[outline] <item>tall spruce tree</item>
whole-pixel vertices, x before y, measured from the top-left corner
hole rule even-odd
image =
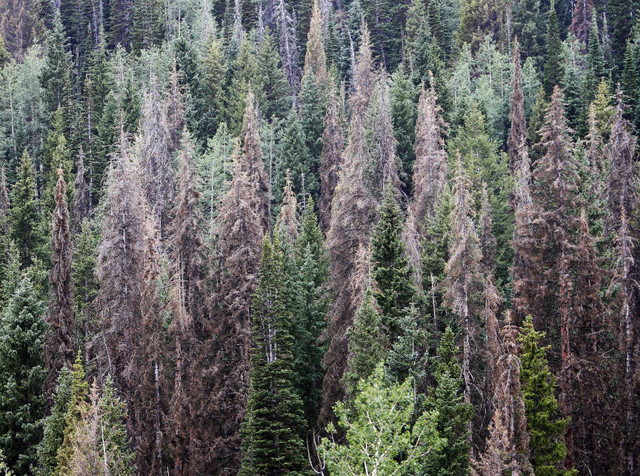
[[[335,83],[331,81],[329,88],[326,113],[324,119],[324,130],[322,136],[322,149],[319,170],[320,192],[318,203],[320,222],[323,231],[327,232],[331,221],[331,211],[334,192],[338,182],[339,172],[342,165],[343,150],[345,140],[343,122],[340,114],[338,98],[335,88]]]
[[[42,436],[42,421],[45,410],[45,400],[42,389],[46,373],[43,353],[46,325],[44,319],[46,305],[39,297],[31,280],[26,274],[21,280],[2,315],[0,329],[0,436],[0,446],[8,465],[20,474],[29,474],[30,468],[37,463],[37,445]]]
[[[425,458],[422,469],[426,475],[459,476],[469,475],[471,466],[469,441],[470,437],[468,426],[473,414],[473,407],[464,401],[463,381],[460,366],[457,361],[458,349],[455,345],[453,331],[448,326],[443,334],[437,349],[437,359],[434,365],[435,388],[429,393],[425,406],[430,410],[438,412],[436,429],[441,437],[446,438],[447,444],[438,451],[433,452]]]
[[[376,297],[382,316],[382,322],[387,334],[388,342],[393,343],[403,332],[401,320],[410,310],[411,306],[416,301],[416,291],[404,244],[401,239],[401,235],[403,227],[403,217],[398,203],[394,195],[393,189],[389,186],[378,212],[379,218],[372,237],[372,277],[375,283]]]
[[[563,476],[575,473],[561,468],[567,451],[564,439],[564,434],[569,420],[560,418],[556,395],[556,380],[549,368],[546,355],[548,347],[540,346],[545,334],[535,330],[531,316],[526,317],[518,341],[521,347],[520,354],[520,377],[528,428],[530,433],[530,460],[536,475]]]
[[[344,374],[343,380],[346,387],[347,394],[352,397],[356,395],[359,382],[371,376],[377,365],[384,359],[387,342],[382,329],[382,318],[372,289],[368,288],[354,319],[353,325],[349,328],[348,333],[349,338],[347,367]]]
[[[49,326],[45,348],[45,355],[47,366],[50,392],[61,368],[66,367],[71,368],[75,356],[77,343],[72,272],[72,247],[69,229],[69,216],[66,198],[66,185],[62,169],[58,169],[58,181],[55,191],[55,199],[56,205],[53,213],[52,226],[52,267],[49,278],[52,285],[52,289],[49,300],[49,312],[47,318]]]
[[[321,390],[324,373],[322,366],[322,359],[326,350],[326,344],[321,340],[326,327],[326,316],[329,304],[327,284],[329,272],[329,257],[314,209],[313,199],[309,198],[301,220],[299,236],[295,244],[295,265],[299,271],[300,281],[300,302],[302,306],[297,318],[294,339],[296,385],[302,398],[304,413],[310,428],[316,424],[322,398]]]
[[[17,180],[11,191],[12,198],[10,215],[11,219],[11,237],[18,247],[23,268],[27,267],[43,256],[44,238],[40,221],[39,204],[36,194],[36,184],[32,161],[25,149],[21,159],[17,175]]]
[[[518,345],[516,340],[518,332],[517,327],[513,325],[508,317],[507,323],[500,333],[502,338],[502,348],[497,350],[502,354],[495,358],[497,380],[493,394],[494,410],[493,418],[489,426],[489,435],[485,450],[481,456],[478,465],[481,474],[486,476],[493,475],[516,474],[529,475],[535,474],[529,459],[529,436],[524,401],[520,383],[521,365],[518,355]]]
[[[534,166],[533,204],[528,208],[530,220],[515,245],[527,270],[514,284],[517,291],[514,305],[522,315],[532,314],[534,324],[546,333],[548,342],[552,343],[550,360],[553,370],[558,372],[561,391],[561,404],[564,414],[572,418],[567,437],[568,465],[577,464],[579,470],[601,471],[605,460],[607,427],[599,416],[610,414],[611,409],[601,389],[606,388],[604,377],[609,364],[600,358],[600,353],[610,347],[604,331],[605,327],[602,302],[600,298],[601,275],[586,220],[581,211],[582,204],[578,192],[578,170],[562,104],[563,96],[556,86],[547,115],[545,127],[541,131],[545,154]],[[583,375],[581,384],[577,384],[577,375]]]
[[[253,324],[250,381],[250,388],[245,416],[241,431],[243,446],[242,466],[239,474],[263,474],[302,473],[306,467],[303,442],[304,423],[301,399],[294,387],[294,376],[292,316],[285,306],[285,273],[282,252],[277,235],[271,240],[267,234],[263,243],[258,285],[252,302],[252,318]]]
[[[480,376],[471,368],[478,365],[480,361],[478,340],[480,336],[480,305],[477,296],[483,285],[483,277],[480,263],[481,253],[478,239],[472,217],[471,198],[468,188],[468,180],[459,156],[456,168],[454,198],[454,207],[452,211],[452,234],[449,251],[449,257],[445,269],[445,278],[442,284],[445,290],[444,300],[447,306],[456,317],[456,324],[461,330],[463,354],[462,365],[462,374],[464,382],[465,403],[471,403],[473,388],[477,388],[473,381]]]
[[[190,135],[186,131],[183,135],[177,189],[173,212],[173,219],[169,232],[170,255],[172,259],[171,272],[171,308],[173,315],[170,331],[174,339],[175,376],[173,382],[173,392],[168,418],[173,431],[169,438],[176,473],[190,473],[190,453],[199,451],[196,439],[191,432],[195,424],[191,419],[196,410],[202,403],[199,399],[203,394],[198,388],[197,372],[201,364],[200,350],[206,337],[209,316],[206,300],[206,281],[204,237],[201,227],[201,219],[197,178],[194,168],[194,152]],[[190,398],[186,396],[189,391],[193,392]]]
[[[258,132],[258,115],[254,95],[249,91],[242,135],[242,147],[236,156],[236,163],[231,185],[221,204],[216,221],[217,238],[215,248],[218,263],[213,316],[209,343],[215,351],[209,356],[210,374],[202,384],[209,386],[210,397],[202,410],[205,415],[225,415],[224,423],[212,429],[203,421],[197,430],[199,437],[210,441],[215,451],[206,452],[196,455],[193,464],[194,471],[221,471],[225,468],[237,471],[240,465],[240,444],[238,433],[246,405],[250,347],[250,312],[251,299],[255,289],[260,257],[260,242],[269,228],[270,219],[267,198],[268,184],[262,160],[261,142]]]
[[[546,60],[544,65],[543,80],[543,86],[547,98],[550,98],[555,86],[560,84],[564,74],[564,68],[561,55],[562,47],[559,30],[558,21],[554,0],[551,0],[547,22],[546,55]]]

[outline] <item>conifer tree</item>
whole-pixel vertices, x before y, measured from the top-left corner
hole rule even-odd
[[[139,151],[144,193],[150,208],[158,223],[160,235],[163,239],[166,235],[164,229],[169,221],[169,212],[168,207],[174,192],[174,181],[170,147],[171,139],[168,124],[167,105],[158,88],[156,79],[152,77],[150,88],[144,95],[141,126],[138,147]]]
[[[254,84],[256,88],[254,91],[259,97],[264,93],[264,98],[260,97],[259,103],[262,107],[262,111],[265,117],[270,120],[284,119],[291,107],[292,103],[292,90],[286,76],[277,47],[274,43],[272,35],[268,32],[258,46],[257,57],[258,77],[250,84]]]
[[[375,283],[375,297],[381,311],[382,321],[389,342],[393,343],[403,332],[400,321],[409,311],[416,298],[416,290],[413,283],[413,273],[409,265],[405,246],[401,239],[403,217],[401,211],[391,188],[388,188],[378,212],[379,218],[372,237],[372,277]]]
[[[183,135],[177,190],[173,213],[173,219],[169,233],[172,282],[171,307],[175,317],[169,329],[174,338],[175,358],[175,371],[172,400],[168,417],[173,432],[170,436],[175,472],[180,473],[189,473],[190,452],[195,450],[196,442],[189,430],[195,425],[191,420],[196,408],[203,403],[198,400],[201,394],[198,390],[197,370],[199,366],[200,350],[205,338],[209,316],[207,311],[206,296],[204,235],[200,227],[201,220],[197,179],[193,163],[193,146],[190,135],[186,131]],[[187,392],[192,392],[187,399]]]
[[[527,316],[517,340],[521,346],[520,355],[520,362],[521,366],[520,377],[528,428],[530,433],[530,460],[536,475],[562,476],[573,474],[570,470],[561,469],[563,461],[566,455],[566,446],[564,442],[564,434],[569,420],[560,418],[558,404],[555,395],[556,386],[554,377],[549,368],[546,355],[548,348],[540,345],[544,337],[544,333],[536,331],[533,325],[531,316]]]
[[[322,136],[324,129],[324,118],[326,114],[326,94],[324,90],[320,89],[321,85],[319,81],[312,72],[308,72],[303,78],[299,95],[300,113],[300,120],[305,139],[305,143],[310,155],[310,173],[314,175],[309,177],[310,181],[316,183],[318,182],[318,173],[322,148]],[[313,199],[317,200],[319,192],[319,188],[312,192]]]
[[[98,333],[94,338],[99,344],[94,344],[98,359],[98,370],[104,374],[112,374],[124,400],[131,410],[130,428],[137,431],[135,446],[139,450],[138,461],[146,469],[145,463],[152,461],[151,453],[140,443],[154,440],[146,426],[153,412],[146,406],[156,398],[145,384],[149,373],[153,368],[153,360],[146,360],[152,352],[149,332],[154,331],[148,328],[146,318],[149,308],[145,293],[151,284],[146,273],[150,260],[148,249],[155,242],[157,230],[149,230],[149,210],[140,186],[138,165],[130,158],[126,139],[122,131],[118,155],[114,156],[105,194],[105,213],[102,223],[102,239],[98,248],[97,275],[100,286],[97,302],[99,311],[97,318]]]
[[[304,77],[312,72],[318,84],[322,90],[326,85],[328,77],[326,62],[326,57],[323,40],[323,22],[322,13],[319,6],[318,0],[314,0],[313,4],[309,29],[307,39],[305,56]]]
[[[224,423],[213,429],[206,425],[198,429],[204,439],[209,440],[215,450],[197,455],[193,465],[194,471],[207,471],[212,467],[217,471],[227,467],[237,471],[239,467],[240,445],[238,433],[246,405],[250,344],[249,334],[251,297],[255,290],[260,254],[260,242],[269,227],[269,213],[267,201],[268,184],[262,161],[262,152],[258,129],[258,118],[254,95],[249,92],[243,130],[243,148],[236,154],[236,164],[231,185],[223,200],[215,223],[217,234],[215,253],[218,258],[217,281],[210,344],[215,350],[209,358],[212,366],[212,375],[204,381],[202,385],[209,385],[210,396],[203,412],[209,415],[224,415]]]
[[[555,6],[555,2],[552,0],[549,9],[547,24],[547,33],[546,44],[547,48],[546,55],[546,60],[544,65],[543,82],[544,90],[547,98],[550,98],[555,86],[559,85],[564,75],[564,69],[561,57],[562,45],[559,32],[558,19]]]
[[[409,77],[405,72],[405,68],[402,65],[391,77],[390,97],[393,129],[397,143],[397,152],[402,164],[400,175],[403,181],[406,185],[405,189],[409,189],[411,185],[411,174],[415,160],[414,146],[417,115],[417,110],[416,103],[419,92]]]
[[[2,315],[0,330],[0,436],[0,447],[9,466],[21,474],[28,474],[31,466],[36,464],[36,454],[37,444],[42,436],[42,420],[45,410],[45,401],[42,388],[46,374],[43,353],[46,325],[44,321],[45,303],[40,300],[30,278],[26,274],[21,280]]]
[[[340,287],[335,290],[335,296],[330,313],[328,333],[330,337],[330,343],[325,359],[326,371],[323,394],[323,406],[320,419],[324,421],[330,418],[333,405],[341,396],[343,390],[340,382],[345,369],[348,340],[346,331],[352,322],[362,295],[353,292],[356,267],[353,251],[367,246],[371,231],[371,225],[376,218],[377,206],[375,192],[381,193],[383,189],[375,190],[376,185],[371,184],[367,172],[371,165],[366,133],[366,113],[369,105],[374,74],[372,68],[373,63],[367,28],[363,25],[362,40],[357,63],[354,70],[354,92],[350,99],[352,118],[340,175],[334,193],[331,209],[331,221],[327,240],[327,244],[332,258],[331,281]]]
[[[476,356],[472,356],[472,351],[477,352],[478,346],[472,346],[472,342],[479,338],[479,310],[478,303],[474,297],[482,285],[482,278],[480,266],[481,252],[472,217],[471,198],[468,190],[467,179],[459,157],[456,171],[454,195],[454,207],[452,213],[452,238],[449,251],[449,258],[445,270],[445,279],[442,284],[446,290],[444,298],[446,304],[456,316],[458,325],[462,328],[463,350],[462,371],[465,393],[465,402],[470,404],[474,373],[471,368],[472,360],[477,364]]]
[[[512,62],[514,68],[512,84],[511,103],[509,117],[511,125],[507,143],[509,158],[509,167],[512,175],[516,175],[520,169],[521,165],[527,168],[528,164],[527,127],[524,106],[524,97],[522,87],[522,80],[520,50],[519,42],[516,37],[514,44],[513,58]],[[522,164],[523,160],[527,165]]]
[[[356,395],[359,382],[371,376],[376,367],[384,358],[387,341],[382,330],[382,318],[372,289],[368,287],[360,306],[355,316],[353,324],[348,331],[349,342],[348,347],[347,367],[343,378],[347,393],[351,398]]]
[[[486,448],[480,459],[478,466],[481,474],[486,475],[521,474],[526,475],[534,474],[529,458],[529,437],[523,397],[520,380],[521,364],[518,357],[517,330],[507,317],[507,323],[501,331],[502,343],[501,356],[497,356],[495,372],[497,376],[497,381],[493,392],[494,410],[493,418],[489,426],[489,435]]]
[[[190,127],[199,141],[203,143],[215,134],[218,125],[224,117],[224,89],[227,72],[227,64],[221,42],[214,34],[206,44],[201,68],[197,69],[196,83],[192,91],[194,103],[194,112],[187,112],[188,116],[187,120]],[[181,76],[188,81],[188,73],[184,64],[180,69]]]
[[[546,153],[536,164],[534,172],[533,202],[529,210],[531,223],[526,227],[516,246],[527,271],[514,283],[516,294],[515,306],[522,315],[532,314],[534,324],[547,333],[548,342],[552,342],[550,361],[559,375],[562,399],[561,404],[564,414],[572,417],[567,436],[568,457],[567,465],[580,464],[579,470],[600,471],[605,452],[603,436],[607,430],[601,426],[602,420],[595,416],[595,412],[601,416],[611,410],[600,392],[606,385],[603,380],[607,365],[598,354],[609,346],[604,334],[603,309],[599,294],[601,277],[586,220],[581,214],[577,168],[562,105],[562,94],[556,86],[541,134]],[[580,372],[584,376],[578,385],[575,379]]]
[[[37,457],[38,461],[36,473],[44,475],[53,474],[57,466],[57,453],[63,442],[65,428],[66,426],[66,416],[72,396],[72,374],[69,367],[63,367],[60,372],[57,379],[55,393],[50,415],[48,415],[44,421],[43,437],[37,448]]]
[[[437,97],[433,84],[428,90],[423,88],[420,96],[415,134],[416,140],[414,147],[416,159],[413,169],[413,200],[410,206],[409,211],[415,221],[419,235],[424,238],[428,221],[435,215],[436,208],[445,186],[448,167],[444,141],[447,125],[442,118],[441,108],[437,103]]]
[[[302,472],[306,466],[302,438],[304,423],[301,399],[295,390],[293,382],[293,337],[291,331],[291,315],[285,307],[285,273],[282,253],[277,234],[272,241],[267,234],[263,243],[258,285],[252,302],[252,316],[253,324],[250,379],[250,388],[244,422],[242,426],[243,452],[242,466],[239,474],[277,474]]]
[[[637,384],[633,377],[637,369],[639,333],[632,316],[637,315],[639,309],[637,272],[639,251],[636,237],[639,223],[633,216],[638,207],[638,173],[633,161],[637,141],[629,132],[630,127],[623,117],[623,108],[619,92],[617,111],[613,119],[610,141],[607,148],[608,173],[604,190],[607,202],[606,227],[610,233],[615,233],[615,261],[609,293],[614,297],[612,307],[621,357],[620,367],[624,388],[620,404],[622,424],[624,428],[623,451],[623,460],[620,465],[620,471],[634,472],[639,463],[635,456],[638,445],[635,428],[638,426],[635,395]]]
[[[334,192],[338,182],[338,177],[342,164],[343,150],[345,141],[342,120],[340,116],[339,105],[334,82],[331,80],[330,84],[327,102],[327,108],[324,120],[324,130],[322,136],[322,148],[319,171],[320,191],[318,206],[321,226],[323,231],[327,232],[330,224],[332,204]]]
[[[321,390],[324,373],[322,366],[322,359],[326,350],[325,343],[321,340],[326,327],[326,316],[329,304],[327,285],[329,270],[329,258],[315,212],[313,199],[309,198],[303,213],[300,228],[300,233],[295,244],[295,264],[299,270],[300,282],[300,297],[301,309],[298,313],[294,336],[295,344],[294,348],[296,385],[302,398],[304,413],[310,427],[315,426],[322,397]]]
[[[69,230],[69,217],[66,199],[66,185],[62,169],[58,169],[58,181],[55,191],[56,206],[54,210],[52,222],[52,268],[50,274],[50,281],[52,285],[52,290],[49,301],[49,313],[47,317],[47,321],[50,327],[47,333],[45,356],[49,374],[48,378],[51,388],[61,368],[66,367],[71,367],[76,351],[77,339],[73,297],[74,295],[72,274],[72,248]]]
[[[285,185],[287,171],[289,172],[294,189],[301,194],[308,192],[315,196],[318,190],[317,176],[314,170],[316,160],[311,154],[306,144],[306,138],[300,121],[294,108],[292,109],[287,119],[287,125],[285,129],[281,144],[282,152],[280,160],[277,166],[277,176],[274,186],[276,189],[276,201],[280,201],[281,191]]]
[[[608,228],[615,233],[620,229],[622,212],[630,219],[638,204],[639,197],[638,188],[638,173],[634,165],[634,159],[636,147],[636,139],[629,132],[630,126],[624,117],[624,106],[619,92],[617,106],[612,121],[610,134],[611,138],[606,150],[606,154],[608,165],[608,170],[604,192],[606,197],[608,213]]]
[[[17,180],[11,191],[12,198],[11,207],[11,237],[18,247],[23,268],[30,266],[37,259],[42,257],[44,239],[40,225],[39,202],[36,196],[36,185],[32,161],[26,149],[22,156],[18,172]]]
[[[76,163],[76,175],[74,183],[74,191],[70,213],[70,227],[74,236],[80,232],[82,223],[89,214],[92,206],[91,201],[91,196],[90,185],[87,180],[83,150],[81,146]]]
[[[52,213],[55,207],[55,191],[58,181],[58,170],[62,168],[64,179],[66,184],[71,184],[71,174],[72,162],[69,156],[69,152],[66,139],[64,133],[64,125],[62,113],[62,109],[59,107],[53,115],[51,129],[48,135],[45,143],[44,158],[42,165],[45,181],[39,188],[42,204],[46,214]],[[72,195],[68,189],[66,200],[70,201]]]
[[[57,13],[54,19],[54,28],[49,34],[47,40],[47,54],[45,66],[42,72],[40,79],[42,87],[45,88],[45,101],[48,113],[53,114],[58,108],[62,108],[66,111],[65,118],[66,122],[70,120],[68,108],[71,106],[68,103],[71,92],[71,82],[70,78],[71,66],[71,59],[70,54],[66,49],[67,45],[67,41],[63,25],[59,14]]]
[[[588,34],[587,74],[585,78],[584,91],[584,104],[587,105],[593,100],[597,91],[598,85],[605,77],[605,73],[604,56],[601,48],[599,34],[595,9],[594,8],[590,30]]]
[[[72,276],[74,281],[73,286],[74,294],[73,298],[76,316],[78,347],[82,348],[92,330],[93,319],[97,311],[93,305],[98,292],[98,282],[96,273],[97,255],[97,250],[99,242],[99,230],[95,223],[89,219],[85,219],[76,238],[74,253],[72,261]]]
[[[470,470],[470,450],[468,425],[473,414],[473,409],[471,405],[464,402],[463,382],[461,374],[461,369],[457,361],[458,350],[454,342],[454,333],[448,326],[441,338],[437,351],[437,361],[434,366],[434,376],[436,385],[427,398],[426,406],[429,410],[438,412],[436,428],[440,436],[447,439],[447,444],[438,451],[432,453],[424,460],[423,472],[428,475],[457,476],[468,475]]]
[[[81,416],[81,411],[86,402],[88,391],[88,384],[85,378],[85,372],[80,352],[78,352],[71,371],[69,395],[64,416],[64,423],[61,443],[56,454],[56,464],[54,474],[70,474],[70,461],[73,455],[73,444],[79,424]]]

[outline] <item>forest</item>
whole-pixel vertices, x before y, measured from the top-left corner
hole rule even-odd
[[[640,119],[640,0],[0,0],[0,474],[11,476],[257,475],[388,476],[631,476],[640,474],[640,168],[636,141]]]

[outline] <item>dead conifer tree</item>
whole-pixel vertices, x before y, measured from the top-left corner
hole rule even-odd
[[[71,368],[75,358],[77,345],[75,315],[73,301],[73,282],[71,274],[72,248],[69,230],[69,217],[66,199],[66,185],[61,168],[58,172],[58,181],[54,192],[55,206],[52,221],[52,268],[50,274],[50,280],[52,287],[49,302],[49,311],[47,321],[50,325],[46,337],[45,357],[49,373],[46,386],[49,391],[53,390],[58,373],[63,366]]]

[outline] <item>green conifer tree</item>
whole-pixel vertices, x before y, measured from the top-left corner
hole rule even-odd
[[[376,299],[380,307],[382,315],[382,321],[390,343],[393,343],[402,332],[400,321],[409,311],[416,298],[416,291],[413,279],[413,272],[410,266],[405,245],[401,238],[403,226],[403,219],[401,210],[391,188],[389,187],[379,210],[379,220],[374,231],[372,239],[372,277],[376,284]]]
[[[258,286],[253,299],[252,312],[253,325],[249,397],[245,417],[241,430],[243,453],[240,475],[301,474],[305,468],[303,437],[304,423],[301,398],[294,389],[292,321],[290,312],[285,306],[286,295],[283,256],[277,235],[271,240],[268,235],[264,238]]]
[[[545,333],[536,331],[533,325],[531,316],[527,316],[518,339],[522,347],[520,356],[521,368],[520,376],[525,406],[525,411],[530,437],[530,460],[537,476],[566,476],[575,474],[575,471],[562,469],[562,464],[567,452],[564,440],[564,435],[569,419],[560,418],[558,404],[555,396],[556,392],[555,378],[550,371],[546,355],[548,347],[540,346]]]
[[[543,85],[546,96],[546,98],[550,98],[552,92],[555,85],[559,85],[564,75],[564,67],[562,61],[562,43],[560,37],[558,22],[554,1],[552,0],[549,11],[549,15],[547,23],[547,34],[546,45],[547,43],[546,59],[543,76]]]
[[[63,443],[68,407],[72,397],[72,373],[67,367],[63,367],[58,376],[53,404],[50,415],[45,419],[44,424],[43,439],[39,444],[37,450],[38,463],[36,473],[43,476],[53,475],[58,463],[57,458],[58,450]]]
[[[326,350],[321,338],[326,326],[326,316],[329,304],[327,293],[327,282],[329,270],[329,261],[327,252],[314,209],[313,199],[309,198],[301,222],[301,229],[296,244],[296,265],[299,275],[300,309],[296,316],[295,343],[294,347],[296,384],[303,402],[304,414],[310,427],[316,423],[322,397],[321,389],[324,372],[322,366],[322,359]]]
[[[298,191],[298,195],[301,199],[307,192],[316,198],[319,191],[319,182],[317,174],[317,168],[319,164],[319,157],[312,157],[307,145],[306,137],[300,120],[295,110],[292,109],[287,119],[287,123],[281,143],[282,150],[280,159],[276,167],[276,178],[274,186],[276,193],[276,202],[280,202],[282,196],[280,191],[284,188],[287,171],[289,171],[294,190]]]
[[[464,476],[469,474],[471,465],[470,458],[470,436],[468,430],[468,426],[473,414],[473,409],[471,405],[464,402],[463,385],[460,366],[457,361],[458,350],[454,343],[454,333],[448,326],[441,338],[438,348],[434,374],[436,385],[429,393],[426,404],[427,409],[438,411],[437,430],[442,438],[446,438],[448,444],[440,450],[429,455],[425,460],[422,468],[425,475],[452,476]]]
[[[41,224],[41,217],[39,211],[39,201],[36,196],[36,184],[32,161],[25,149],[20,163],[17,180],[12,190],[11,217],[11,236],[19,250],[22,267],[26,268],[42,257],[45,240]]]
[[[326,112],[326,96],[319,82],[311,70],[303,78],[299,95],[300,111],[300,119],[305,138],[305,142],[310,155],[311,167],[310,172],[316,176],[312,181],[318,181],[317,177],[320,164],[320,160],[322,151],[322,137],[324,130],[324,119]],[[312,196],[317,202],[319,190],[319,187]]]
[[[46,374],[43,351],[46,327],[44,319],[45,303],[39,299],[31,279],[25,275],[10,300],[1,318],[0,334],[0,449],[6,457],[8,465],[20,474],[28,474],[30,467],[36,464],[37,444],[42,436],[42,421],[45,409],[45,401],[42,388]]]
[[[382,321],[378,306],[372,289],[368,288],[354,319],[353,325],[348,329],[348,349],[347,368],[344,373],[343,380],[348,396],[355,396],[360,381],[369,377],[373,372],[377,364],[384,359],[386,346],[384,333],[382,331]]]

